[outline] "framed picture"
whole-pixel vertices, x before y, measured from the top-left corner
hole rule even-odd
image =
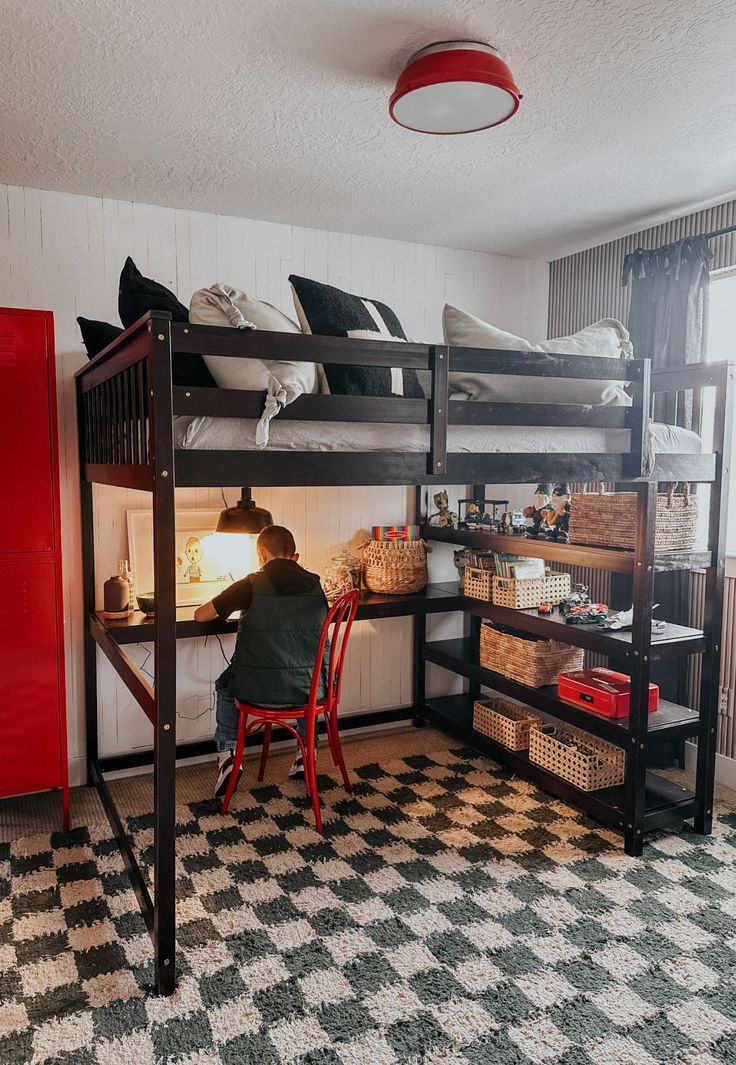
[[[215,533],[219,510],[177,510],[175,547],[176,555],[176,606],[199,605],[210,600],[251,569],[250,545],[240,545],[247,538]],[[146,594],[154,589],[153,568],[153,520],[151,511],[130,510],[126,512],[130,561],[137,594]],[[242,570],[232,573],[233,566],[218,541],[227,536],[232,547],[243,547]]]

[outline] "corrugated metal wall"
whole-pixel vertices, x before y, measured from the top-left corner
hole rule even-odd
[[[613,317],[627,323],[631,289],[620,286],[624,256],[637,247],[654,248],[675,240],[736,224],[736,199],[715,207],[662,224],[552,262],[550,268],[548,337],[570,334],[601,318]],[[717,752],[736,759],[736,577],[726,580]],[[715,257],[710,269],[719,270],[736,266],[736,232],[711,241]],[[691,580],[690,599],[690,623],[695,627],[702,627],[705,596],[705,579],[703,573],[694,573]],[[606,601],[610,582],[609,574],[573,567],[573,579],[590,585],[591,597]],[[701,672],[701,656],[691,656],[689,676],[689,703],[694,708],[698,707]],[[592,664],[598,664],[596,656],[590,656]]]
[[[715,207],[662,224],[552,262],[550,266],[550,283],[548,325],[548,337],[568,335],[601,318],[613,317],[627,323],[631,289],[620,284],[624,256],[637,247],[654,248],[684,237],[716,230],[736,223],[736,199]],[[711,269],[716,270],[736,266],[736,232],[713,240],[712,245],[715,255]]]

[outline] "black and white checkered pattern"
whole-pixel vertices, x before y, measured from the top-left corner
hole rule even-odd
[[[178,853],[179,990],[170,1000],[152,996],[151,945],[114,844],[103,826],[0,845],[0,1062],[5,1065],[404,1065],[723,1065],[736,1059],[736,814],[720,812],[712,838],[686,831],[651,838],[642,860],[626,857],[616,837],[467,749],[360,768],[353,797],[324,777],[325,836],[317,836],[299,784],[241,789],[238,808],[222,818],[209,801],[179,808]],[[144,862],[151,844],[151,817],[130,818],[129,828]]]

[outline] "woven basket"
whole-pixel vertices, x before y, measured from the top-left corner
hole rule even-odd
[[[541,639],[527,634],[505,632],[493,625],[482,624],[480,638],[480,665],[525,685],[535,688],[556,684],[558,672],[582,669],[584,664],[584,650],[557,641]]]
[[[635,545],[637,508],[636,493],[630,492],[576,494],[572,495],[569,533],[570,541],[574,543],[633,550]],[[696,544],[698,519],[698,498],[685,491],[680,496],[671,491],[657,495],[655,534],[655,551],[690,550]]]
[[[470,567],[465,567],[464,592],[466,596],[478,599],[484,601],[491,602],[493,597],[493,582],[494,576],[491,571]]]
[[[532,729],[529,735],[529,760],[584,791],[591,791],[623,784],[625,777],[625,753],[623,749],[599,739],[581,730],[569,727],[555,729],[551,732]]]
[[[494,604],[500,606],[521,609],[535,608],[544,603],[557,604],[571,593],[571,576],[566,573],[554,573],[541,578],[508,578],[496,576],[493,579],[492,594]]]
[[[474,701],[473,724],[474,729],[502,745],[513,750],[522,750],[529,747],[529,729],[537,729],[541,723],[541,719],[525,707],[501,698]]]
[[[410,594],[422,590],[428,582],[428,575],[425,544],[421,541],[370,541],[365,549],[362,562],[363,577],[366,587],[373,592],[394,595]]]

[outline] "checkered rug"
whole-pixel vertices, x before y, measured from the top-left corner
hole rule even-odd
[[[222,818],[208,801],[180,808],[178,832],[179,989],[169,1000],[151,995],[151,946],[114,845],[103,826],[0,845],[0,1062],[4,1065],[404,1065],[656,1065],[720,1065],[736,1061],[736,815],[721,813],[711,838],[685,831],[653,837],[640,860],[625,857],[619,839],[468,749],[359,768],[352,798],[324,777],[325,835],[319,838],[298,784],[241,789],[239,808]],[[128,822],[142,858],[150,857],[151,818],[142,816]]]

